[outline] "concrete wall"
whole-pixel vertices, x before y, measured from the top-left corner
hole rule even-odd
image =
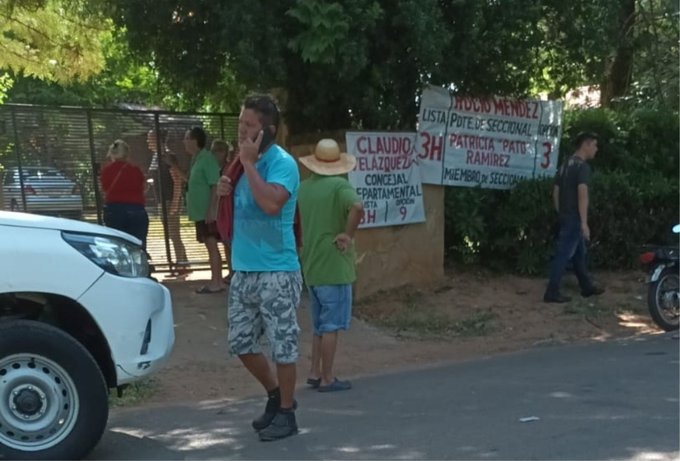
[[[366,229],[360,229],[355,237],[358,261],[357,268],[357,281],[355,285],[355,299],[360,299],[382,290],[387,290],[408,284],[416,286],[428,284],[443,277],[444,255],[444,188],[440,186],[423,185],[424,202],[426,219],[424,223]],[[296,158],[313,153],[314,144],[303,144],[290,147],[289,150]],[[299,164],[303,179],[310,173]],[[345,149],[344,138],[335,136],[336,141],[342,140],[341,148]]]

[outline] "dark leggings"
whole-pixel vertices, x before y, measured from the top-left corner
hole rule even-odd
[[[117,229],[132,235],[142,241],[143,247],[146,247],[146,242],[149,225],[149,219],[144,206],[137,204],[131,204],[111,203],[104,206],[104,222],[106,226]]]

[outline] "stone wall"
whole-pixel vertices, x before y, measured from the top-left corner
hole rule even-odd
[[[424,202],[426,219],[424,223],[364,229],[360,229],[355,237],[358,263],[357,268],[357,281],[354,288],[355,299],[360,299],[382,290],[387,290],[409,284],[416,286],[428,284],[443,277],[444,255],[444,188],[440,186],[423,185]],[[290,147],[289,150],[296,158],[313,153],[314,144],[304,144]],[[299,164],[303,178],[309,174],[305,167]],[[344,136],[334,138],[338,141],[342,140],[341,149],[345,149]]]

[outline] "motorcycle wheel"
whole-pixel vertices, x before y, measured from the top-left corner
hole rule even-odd
[[[663,270],[657,281],[650,284],[648,291],[648,307],[652,318],[659,327],[666,331],[678,330],[679,326],[680,278],[677,267],[671,267]]]

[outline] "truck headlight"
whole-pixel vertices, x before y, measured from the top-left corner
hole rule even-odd
[[[62,232],[64,240],[86,257],[103,269],[113,274],[125,277],[149,277],[148,255],[143,248],[130,242],[112,237],[98,235]]]

